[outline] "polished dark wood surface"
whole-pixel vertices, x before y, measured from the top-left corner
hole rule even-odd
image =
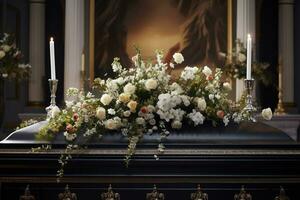
[[[58,194],[64,191],[66,184],[70,186],[72,192],[76,193],[78,199],[101,199],[101,193],[106,192],[110,183],[115,191],[120,194],[120,199],[146,199],[146,194],[152,192],[155,183],[159,192],[164,194],[165,199],[191,199],[191,193],[195,193],[198,183],[202,187],[204,192],[208,194],[209,199],[233,199],[235,194],[239,193],[241,186],[245,184],[245,189],[252,195],[252,199],[259,200],[274,199],[279,193],[280,186],[284,187],[290,199],[300,199],[300,145],[285,136],[282,141],[267,139],[263,141],[246,140],[238,141],[239,135],[233,136],[237,139],[230,141],[217,141],[217,134],[214,142],[187,142],[189,137],[195,137],[194,133],[187,133],[179,135],[188,139],[182,142],[177,138],[166,141],[166,151],[156,160],[153,155],[157,153],[155,143],[150,141],[141,143],[135,155],[128,168],[124,164],[124,159],[126,143],[118,138],[108,138],[106,143],[92,143],[88,149],[84,149],[73,152],[73,158],[66,167],[64,178],[58,184],[55,176],[59,165],[57,160],[63,151],[64,144],[54,144],[52,149],[44,152],[32,153],[30,148],[39,144],[27,143],[1,143],[0,148],[0,165],[1,199],[16,199],[23,194],[27,184],[30,184],[30,190],[38,199],[49,200],[58,199]]]

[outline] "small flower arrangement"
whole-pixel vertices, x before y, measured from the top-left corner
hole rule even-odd
[[[243,42],[241,42],[238,38],[236,41],[236,48],[234,48],[231,54],[227,54],[221,53],[221,55],[228,58],[230,57],[230,59],[225,59],[228,61],[225,65],[223,69],[224,73],[227,77],[234,78],[242,79],[246,78],[246,60],[247,50],[244,46]],[[269,85],[272,81],[270,75],[269,77],[265,71],[269,66],[269,63],[263,63],[255,62],[251,64],[253,68],[252,73],[256,81],[257,80],[261,80],[265,85]]]
[[[231,89],[229,82],[222,82],[222,73],[221,69],[217,68],[213,70],[206,66],[202,68],[187,66],[182,72],[179,78],[174,81],[169,74],[168,66],[176,67],[176,65],[181,63],[184,59],[182,55],[178,53],[174,54],[172,63],[162,63],[163,53],[157,52],[155,61],[144,62],[139,52],[132,59],[134,66],[128,69],[123,67],[119,62],[119,58],[115,58],[112,64],[112,69],[116,74],[116,78],[104,80],[98,78],[94,79],[93,92],[84,93],[75,88],[70,88],[66,94],[72,97],[76,100],[66,102],[66,107],[62,110],[55,107],[47,125],[41,129],[36,138],[42,140],[50,140],[56,137],[59,132],[63,132],[68,145],[66,150],[66,154],[61,157],[60,162],[63,167],[70,156],[67,154],[73,148],[78,148],[78,138],[83,137],[90,138],[96,136],[100,137],[112,131],[118,131],[129,140],[125,162],[128,164],[135,151],[136,146],[139,141],[145,134],[160,133],[160,137],[163,138],[169,135],[171,129],[181,129],[185,123],[191,126],[200,126],[206,121],[212,122],[213,126],[222,125],[227,126],[230,121],[237,122],[249,119],[250,114],[235,107],[233,102],[227,98],[228,93]],[[162,142],[158,142],[158,153],[164,152],[164,146]],[[57,173],[60,177],[63,173],[63,168]]]
[[[27,64],[22,63],[23,55],[20,50],[16,47],[15,40],[13,36],[6,33],[5,32],[3,37],[0,41],[0,79],[5,78],[14,78],[21,79],[28,78],[30,72],[31,66]]]

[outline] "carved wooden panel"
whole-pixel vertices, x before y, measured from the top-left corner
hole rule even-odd
[[[146,196],[146,200],[163,200],[165,199],[165,195],[164,194],[159,192],[156,187],[156,185],[154,185],[153,190],[151,193],[147,193]]]
[[[239,194],[235,194],[234,196],[234,200],[252,200],[252,197],[250,193],[247,193],[244,187],[245,186],[242,186]]]
[[[200,184],[198,184],[197,191],[195,193],[191,193],[191,200],[208,200],[208,195],[202,191],[201,186],[200,188]]]
[[[61,193],[58,195],[58,199],[61,200],[77,200],[77,196],[76,194],[71,192],[68,185],[66,185],[64,193]]]
[[[115,193],[112,188],[111,183],[108,188],[107,192],[103,192],[101,195],[101,200],[120,200],[120,196],[119,193]]]
[[[31,196],[31,193],[29,189],[29,185],[28,184],[25,190],[24,194],[19,197],[19,200],[35,200],[35,198],[32,194]]]

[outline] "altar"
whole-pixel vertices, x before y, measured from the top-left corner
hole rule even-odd
[[[200,184],[203,191],[209,195],[209,199],[233,199],[234,195],[239,193],[243,184],[246,191],[252,195],[253,199],[272,199],[279,194],[280,185],[284,188],[291,199],[298,199],[300,195],[298,191],[300,186],[300,146],[286,134],[279,130],[260,123],[245,123],[218,128],[203,127],[199,129],[189,128],[170,134],[164,142],[167,150],[156,158],[152,155],[158,154],[155,148],[155,134],[145,136],[129,166],[125,166],[123,159],[125,154],[126,140],[118,134],[105,135],[101,140],[88,144],[89,148],[78,150],[72,153],[72,159],[66,168],[64,176],[58,184],[55,176],[58,168],[57,159],[63,151],[64,141],[60,137],[54,141],[50,150],[32,153],[30,148],[41,146],[34,138],[35,131],[45,122],[39,123],[17,131],[13,133],[0,143],[0,167],[1,195],[2,199],[17,199],[29,183],[31,194],[42,200],[57,199],[58,194],[64,191],[67,183],[73,192],[77,194],[78,199],[100,199],[100,194],[106,191],[110,184],[115,192],[119,193],[122,199],[146,199],[146,194],[152,192],[154,183],[158,191],[164,194],[166,199],[190,199],[190,194],[198,190],[196,185]]]

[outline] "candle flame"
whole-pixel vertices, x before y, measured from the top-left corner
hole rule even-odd
[[[251,38],[251,35],[249,34],[248,33],[248,38],[252,39]]]
[[[53,41],[53,37],[50,37],[50,41]]]

